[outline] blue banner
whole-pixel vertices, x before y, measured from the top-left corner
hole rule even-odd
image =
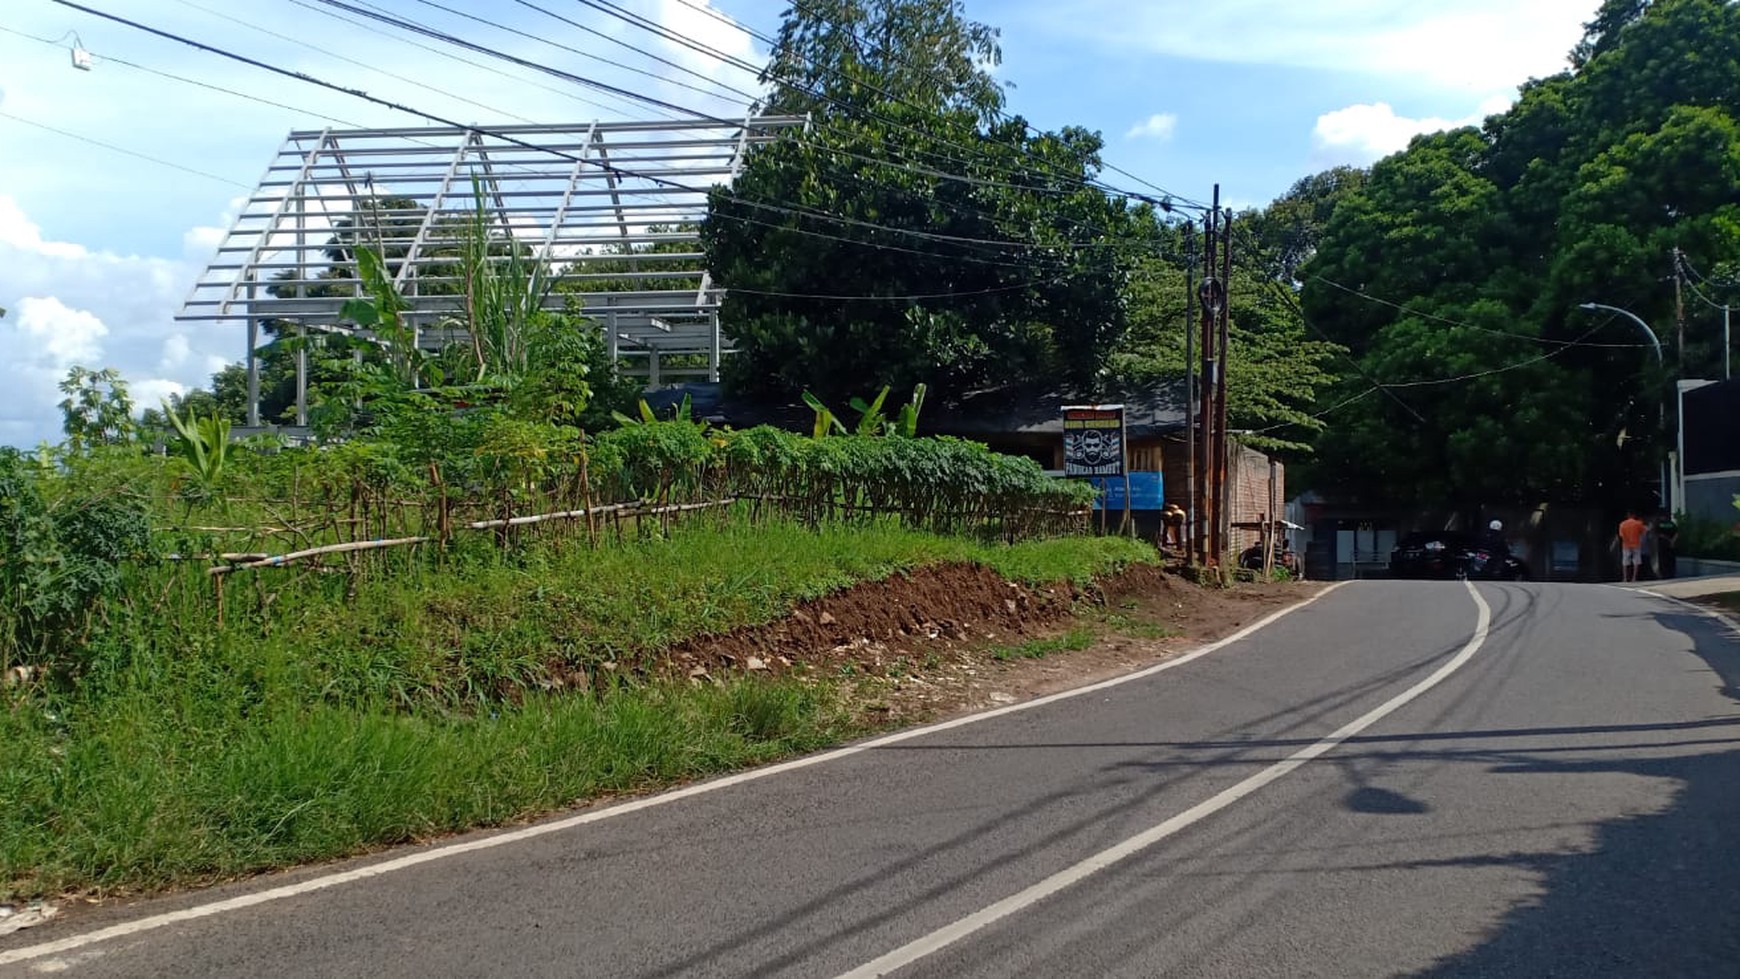
[[[1131,471],[1129,475],[1129,487],[1131,499],[1129,509],[1136,510],[1161,510],[1164,506],[1163,480],[1160,472]],[[1088,481],[1101,490],[1102,496],[1095,506],[1110,511],[1121,511],[1125,509],[1125,483],[1123,477],[1090,477]]]

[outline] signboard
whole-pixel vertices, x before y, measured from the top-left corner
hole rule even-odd
[[[1101,496],[1093,506],[1110,511],[1135,510],[1159,510],[1164,508],[1163,480],[1160,472],[1133,471],[1128,474],[1128,503],[1126,507],[1126,480],[1122,478],[1090,478],[1089,482],[1101,491]]]
[[[1123,476],[1126,472],[1124,417],[1124,405],[1096,405],[1092,406],[1065,406],[1063,410],[1064,472],[1066,476]]]

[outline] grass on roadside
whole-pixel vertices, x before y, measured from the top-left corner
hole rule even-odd
[[[230,588],[224,622],[218,626],[199,568],[146,569],[130,588],[141,600],[116,609],[74,688],[0,691],[0,900],[82,889],[137,891],[228,877],[526,817],[584,798],[669,784],[814,749],[856,734],[848,708],[828,685],[761,676],[717,686],[622,681],[593,691],[546,691],[553,661],[620,678],[687,637],[776,620],[796,603],[861,581],[940,561],[977,561],[1027,583],[1089,579],[1152,556],[1147,546],[1115,538],[1054,540],[999,546],[914,532],[889,524],[823,528],[695,522],[662,539],[608,549],[534,549],[510,558],[458,555],[444,567],[407,560],[362,577],[350,596],[344,575],[264,573]]]
[[[1086,649],[1097,640],[1096,630],[1083,626],[1076,626],[1057,636],[1030,640],[1018,644],[995,647],[991,656],[998,661],[1009,661],[1023,659],[1040,659],[1056,653]]]
[[[475,717],[429,717],[319,705],[305,712],[183,726],[183,719],[137,697],[82,715],[27,721],[17,709],[0,726],[7,748],[0,774],[0,794],[12,801],[0,816],[0,894],[30,896],[77,888],[136,890],[227,877],[526,817],[585,798],[698,777],[821,747],[853,733],[827,690],[788,680],[739,680],[728,685],[625,689],[604,697],[540,696]]]

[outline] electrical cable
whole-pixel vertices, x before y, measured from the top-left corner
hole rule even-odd
[[[584,87],[666,109],[697,119],[726,126],[734,124],[714,115],[694,111],[674,103],[576,74],[489,47],[390,13],[371,10],[340,0],[316,0],[316,2],[413,33],[549,75]]]
[[[760,68],[632,12],[626,10],[608,0],[575,0],[580,4],[607,14],[659,37],[745,71],[763,72]],[[782,82],[783,86],[814,99],[822,100],[850,112],[860,113],[925,140],[949,145],[968,153],[974,153],[973,148],[948,140],[939,140],[936,136],[878,114],[864,112],[861,108],[848,105],[823,93]],[[1102,182],[1043,168],[1035,167],[1039,172],[1054,178],[1114,195],[1143,201],[1171,211],[1176,200],[1185,200],[1162,190],[1167,195],[1165,199],[1155,199],[1143,194],[1112,187]],[[749,36],[768,43],[777,49],[777,42],[708,8],[710,14]],[[923,111],[922,107],[892,95],[873,85],[865,86],[890,101]],[[972,163],[969,159],[936,155],[953,163]],[[1023,120],[1019,120],[1028,132],[1045,135]],[[1045,193],[1048,188],[1022,187],[1027,190]],[[814,67],[824,67],[810,60]],[[1015,122],[1015,117],[1003,117]]]
[[[1557,350],[1550,351],[1527,360],[1497,368],[1454,376],[1424,380],[1390,383],[1383,386],[1389,389],[1403,389],[1433,386],[1477,379],[1504,373],[1530,366],[1563,354],[1570,344]],[[1616,318],[1610,315],[1607,319],[1588,330],[1582,336],[1587,337]]]
[[[1027,191],[1044,191],[1042,188],[958,175],[932,169],[869,156],[829,146],[825,151],[876,165],[899,170],[935,179]],[[421,4],[460,16],[478,23],[575,53],[587,54],[571,47],[457,10],[431,0],[416,0]],[[384,10],[379,14],[368,15],[404,30],[413,30],[426,36],[438,36],[451,42],[449,35],[423,24],[403,18]],[[664,110],[678,109],[707,121],[723,125],[732,124],[725,120],[660,101],[643,99]],[[706,77],[626,42],[600,34],[631,50],[699,77]],[[524,6],[547,14],[555,19],[595,34],[600,33],[525,0],[514,0]],[[1109,247],[1132,247],[1130,242],[1115,241],[1111,242],[1070,242],[1067,247],[1076,248]],[[601,58],[610,64],[672,84],[684,84],[657,73],[634,68]],[[1097,235],[1114,236],[1112,231],[1065,218],[1066,223]],[[470,49],[488,52],[490,56],[511,60],[518,60],[499,51],[469,42],[464,42]],[[979,209],[961,210],[959,205],[942,203],[959,213],[970,213],[982,218],[993,218],[992,213]],[[331,0],[312,0],[325,6],[351,9],[349,5]],[[294,4],[314,9],[307,0],[290,0]],[[751,94],[731,89],[746,98],[755,99]],[[841,172],[847,177],[856,176],[848,172]],[[817,128],[833,128],[824,125]]]
[[[515,28],[429,0],[416,0],[421,4],[495,29],[630,72],[648,77],[687,89],[712,98],[725,98],[721,94],[644,69],[588,52],[560,42]],[[524,0],[514,0],[520,4],[582,31],[616,43],[666,64],[684,70],[681,66],[649,54],[608,35]],[[747,108],[756,101],[756,96],[739,90],[701,74],[690,72],[719,88],[724,89],[740,97],[742,105]],[[396,16],[381,8],[369,5],[386,17]]]
[[[446,59],[491,73],[514,83],[537,88],[603,111],[620,111],[621,106],[614,106],[590,100],[571,91],[542,83],[521,75],[511,74],[488,65],[415,40],[390,33],[374,25],[316,5],[305,0],[290,0],[294,5],[351,26],[390,40],[403,43]]]
[[[1098,181],[1088,181],[1090,185],[1116,195],[1145,201],[1168,210],[1182,203],[1188,209],[1203,211],[1210,209],[1208,204],[1177,194],[1108,163],[1101,162],[1103,166],[1137,181],[1162,195],[1159,200]],[[778,50],[777,40],[740,24],[707,6],[695,4],[689,0],[677,0],[684,5],[710,15],[769,45],[771,50]],[[945,77],[896,53],[899,60],[937,82],[946,82]],[[1044,134],[1025,120],[994,109],[993,116],[1004,121],[1020,121],[1027,131],[1036,135]],[[792,7],[814,16],[820,15],[800,0],[792,0]],[[872,90],[886,98],[911,106],[911,104],[871,85]],[[848,26],[844,28],[848,36],[862,44],[868,42]],[[821,67],[806,57],[813,67]]]
[[[1318,275],[1311,275],[1311,279],[1338,290],[1421,319],[1433,321],[1454,327],[1536,343],[1566,347],[1574,346],[1592,348],[1623,349],[1638,349],[1652,346],[1640,343],[1593,343],[1529,336],[1512,332],[1473,324],[1414,309],[1402,304],[1374,296],[1361,290],[1338,283]]]
[[[1308,419],[1319,420],[1344,407],[1363,400],[1368,397],[1381,391],[1381,386],[1373,385],[1358,394],[1348,397],[1324,410],[1307,415]],[[1302,424],[1300,421],[1288,421],[1270,425],[1260,429],[1252,430],[1246,433],[1252,435],[1264,435],[1287,428]]]
[[[125,59],[90,50],[91,57],[99,64],[115,64],[174,81],[225,94],[238,98],[310,116],[355,129],[363,128],[360,123],[302,107],[257,96],[234,89],[165,71]],[[55,40],[0,25],[0,31],[57,47],[69,36],[76,37],[76,33],[70,31]],[[503,165],[503,169],[532,174],[540,173],[532,168],[512,163]],[[411,138],[412,142],[431,147],[440,145],[426,140]]]
[[[214,174],[80,134],[41,123],[0,110],[0,117],[52,133],[130,156],[156,164],[240,188],[245,191],[252,191],[255,187]]]
[[[1683,253],[1675,248],[1676,267],[1688,277],[1684,280],[1695,296],[1711,308],[1721,310],[1732,310],[1740,307],[1730,304],[1719,304],[1708,298],[1691,279],[1695,279],[1707,285],[1731,288],[1738,284],[1716,282],[1698,273],[1684,257]]]
[[[875,301],[908,302],[924,300],[966,297],[1011,292],[1065,281],[1069,276],[1054,277],[1009,285],[970,290],[915,294],[893,295],[859,295],[813,294],[760,290],[740,287],[730,287],[727,292],[770,297],[830,301]]]
[[[710,190],[631,170],[599,160],[586,159],[482,127],[464,124],[446,117],[288,69],[67,0],[51,0],[55,3],[257,68],[348,95],[456,129],[477,132],[519,147],[596,167],[605,172],[643,180],[689,193],[706,194]],[[751,200],[727,194],[727,198],[752,208],[788,215],[829,221],[848,226],[947,243],[983,245],[1003,249],[1014,247],[1048,247],[1031,242],[1015,242],[931,234],[792,207]],[[856,245],[924,256],[1045,271],[1032,262],[1008,262],[965,254],[947,255],[829,234],[732,215],[733,220]],[[1063,266],[1051,266],[1052,271],[1063,271]]]
[[[349,64],[399,80],[428,91],[495,113],[530,124],[533,120],[415,80],[361,61],[356,60],[294,37],[246,22],[228,14],[203,6],[190,0],[175,0],[177,3],[281,40],[286,41]],[[106,17],[112,16],[87,8],[75,8]]]
[[[425,36],[437,39],[513,63],[532,67],[547,74],[595,87],[603,83],[533,63],[526,60],[471,41],[464,40],[370,4],[376,12],[366,11],[339,0],[314,0],[320,4],[345,10]],[[953,180],[976,184],[1000,186],[1032,192],[1046,192],[1048,188],[1004,183],[957,175],[852,153],[845,150],[830,149],[831,151],[877,165],[913,172],[935,179]],[[735,123],[662,100],[627,92],[626,96],[664,109],[676,111],[723,126]],[[473,16],[429,0],[416,0],[424,5],[453,13],[498,29],[548,43],[552,43],[498,23]],[[617,16],[638,27],[661,32],[660,36],[683,42],[682,36],[669,31],[638,16],[615,9]],[[689,46],[712,57],[723,59],[747,71],[756,71],[754,66],[706,46],[689,43]],[[1106,242],[1070,242],[1065,247],[1075,248],[1108,247],[1118,248],[1132,247],[1132,243],[1120,241]],[[1114,232],[1066,218],[1066,223],[1095,234],[1115,238]],[[672,65],[691,74],[698,74],[633,45],[619,41],[615,42],[662,63]],[[523,0],[515,0],[532,9],[547,13],[553,17],[586,30],[592,30]],[[645,71],[640,72],[664,81],[681,84],[665,76]],[[579,0],[584,4],[603,10],[599,5],[588,0]],[[985,211],[976,211],[979,217],[992,217]],[[299,5],[307,6],[305,0],[290,0]],[[902,127],[921,136],[926,135],[907,127]],[[576,50],[563,45],[555,45],[569,51]],[[950,207],[961,213],[957,205],[946,204]],[[922,232],[907,232],[922,236]],[[366,5],[369,0],[359,0]],[[892,125],[901,125],[889,120]]]
[[[354,128],[360,128],[360,124],[297,106],[272,100],[146,66],[124,59],[91,51],[91,55],[98,63],[117,64],[163,78],[188,84],[270,106],[326,120]],[[0,31],[58,47],[65,38],[75,32],[69,31],[57,40],[31,34],[0,25]]]

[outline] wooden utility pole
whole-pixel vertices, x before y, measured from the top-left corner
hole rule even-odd
[[[1198,559],[1205,563],[1217,562],[1218,558],[1213,549],[1212,530],[1218,523],[1213,511],[1214,493],[1214,395],[1219,373],[1215,350],[1217,310],[1224,297],[1224,286],[1215,278],[1217,247],[1217,220],[1219,209],[1219,185],[1214,191],[1214,208],[1204,218],[1203,280],[1197,288],[1201,305],[1201,379],[1197,413],[1200,429],[1195,459],[1197,479],[1194,489],[1193,509],[1192,548]]]

